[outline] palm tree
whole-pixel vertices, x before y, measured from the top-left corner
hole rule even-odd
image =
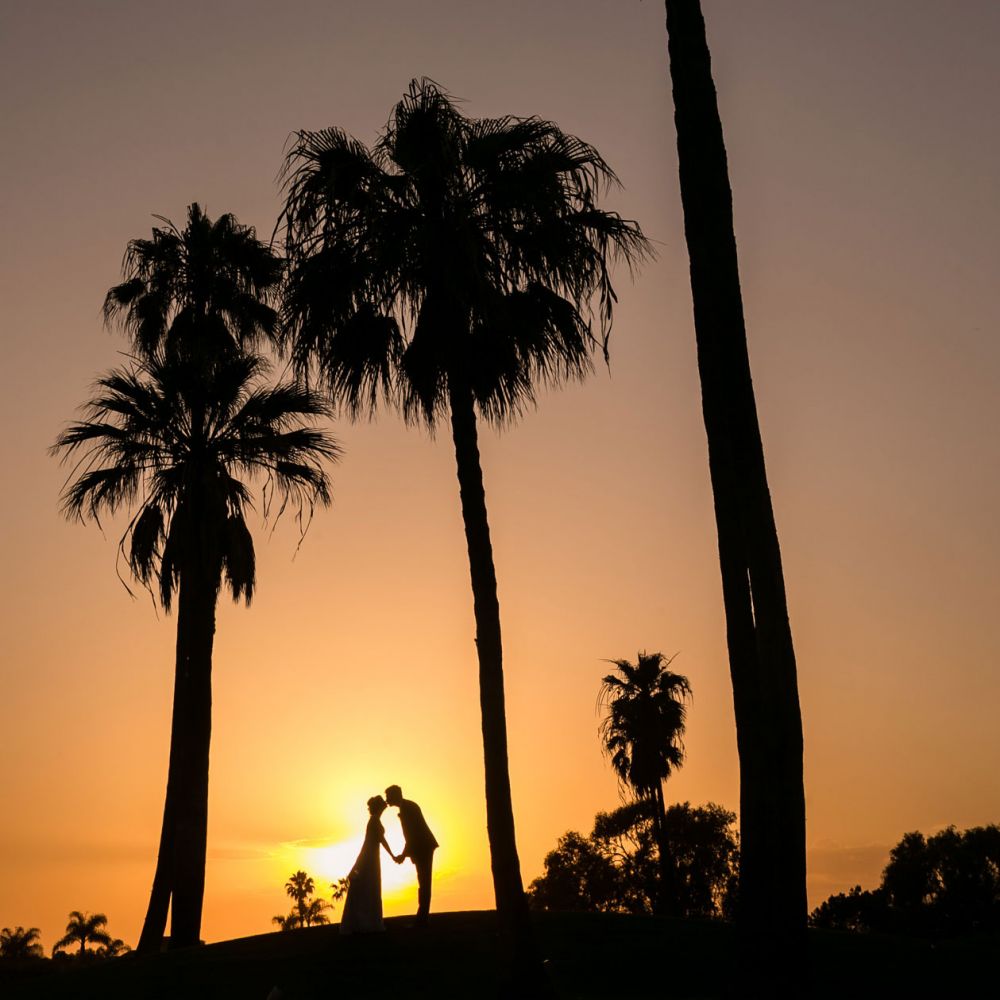
[[[702,13],[698,0],[666,0],[668,43],[675,110],[681,194],[689,255],[699,367],[715,509],[741,778],[740,808],[741,842],[739,917],[750,965],[780,977],[804,957],[806,919],[805,816],[802,727],[795,662],[776,527],[768,485],[746,340],[726,152]],[[793,993],[801,987],[793,970],[786,987]]]
[[[244,515],[253,502],[249,481],[264,476],[263,507],[266,517],[273,499],[282,511],[290,503],[302,520],[317,503],[329,504],[329,483],[320,461],[335,458],[338,450],[327,434],[305,423],[328,413],[328,405],[316,394],[293,383],[267,387],[261,381],[268,367],[261,358],[230,349],[209,355],[199,350],[172,352],[153,347],[150,353],[102,378],[82,420],[61,433],[54,450],[80,458],[62,498],[66,515],[83,520],[125,508],[132,515],[119,546],[133,576],[158,597],[166,611],[178,604],[175,684],[167,788],[156,873],[139,949],[158,949],[172,900],[171,946],[182,946],[199,941],[204,886],[211,717],[211,675],[216,605],[222,585],[249,605],[255,586],[254,546]]]
[[[672,901],[668,888],[671,870],[665,824],[666,812],[662,783],[684,762],[683,736],[686,720],[686,704],[692,695],[688,678],[668,670],[675,657],[666,658],[662,653],[639,652],[635,665],[625,659],[611,660],[618,672],[603,677],[598,702],[605,714],[599,727],[602,744],[622,787],[633,791],[637,799],[649,802],[658,849],[661,873],[660,897],[657,908],[661,910]]]
[[[120,938],[115,938],[110,940],[107,944],[99,949],[98,954],[103,958],[114,958],[119,957],[130,952],[131,948]]]
[[[107,924],[107,917],[101,913],[88,914],[83,912],[74,910],[69,915],[69,920],[66,927],[66,934],[53,945],[53,954],[75,943],[79,943],[79,956],[87,953],[86,944],[91,943],[107,947],[111,942],[110,936],[105,929]]]
[[[301,911],[302,926],[309,927],[315,925],[329,924],[329,920],[323,911],[329,908],[330,904],[320,897],[317,897],[309,900]]]
[[[287,895],[293,899],[298,913],[298,926],[309,927],[314,923],[326,923],[327,919],[321,912],[330,905],[320,898],[309,900],[316,888],[313,879],[304,870],[297,870],[290,878],[285,887]]]
[[[286,915],[277,915],[272,918],[272,923],[278,926],[279,930],[283,932],[293,930],[300,926],[299,915],[294,911]]]
[[[14,928],[3,927],[0,931],[0,959],[17,960],[23,960],[43,957],[44,951],[40,941],[40,930],[35,927],[25,928],[19,925]]]
[[[352,417],[375,412],[380,399],[399,408],[408,422],[422,422],[432,429],[448,418],[453,438],[474,603],[484,750],[487,821],[496,904],[503,939],[517,962],[535,962],[516,845],[508,766],[499,603],[478,444],[479,419],[502,428],[535,401],[536,387],[586,375],[595,347],[606,349],[615,298],[608,270],[614,258],[633,265],[648,249],[638,226],[596,206],[601,191],[618,180],[595,148],[537,118],[468,119],[435,83],[414,81],[371,150],[336,128],[299,133],[283,168],[286,202],[281,219],[290,269],[283,316],[284,343],[299,371],[316,371],[335,399]],[[597,317],[589,309],[593,295],[600,296]]]

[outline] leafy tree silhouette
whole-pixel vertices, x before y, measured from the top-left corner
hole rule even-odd
[[[43,957],[44,951],[40,941],[40,930],[35,927],[25,928],[19,925],[13,928],[4,927],[0,932],[0,959],[19,961]]]
[[[107,916],[101,913],[90,914],[75,910],[70,912],[65,935],[53,945],[53,955],[69,947],[75,943],[79,945],[79,955],[84,956],[87,952],[87,944],[90,943],[106,947],[111,944],[112,939],[105,929],[107,924]]]
[[[660,653],[639,652],[635,665],[625,659],[613,660],[617,671],[603,678],[598,701],[599,709],[606,712],[600,726],[602,744],[622,787],[630,790],[640,799],[649,799],[661,869],[661,903],[656,910],[661,913],[668,900],[677,898],[676,888],[669,884],[675,868],[671,865],[664,823],[666,812],[663,785],[672,772],[682,765],[684,758],[683,738],[686,716],[686,703],[692,694],[688,678],[668,670],[673,660]]]
[[[803,740],[795,661],[775,520],[769,491],[748,355],[726,153],[700,0],[665,0],[668,44],[675,113],[681,197],[689,254],[698,360],[715,511],[740,764],[741,869],[739,899],[744,972],[753,992],[800,996],[805,968],[806,888]]]
[[[499,602],[478,443],[478,420],[503,427],[535,401],[536,387],[586,375],[594,348],[606,349],[615,298],[608,269],[615,258],[632,265],[648,252],[638,226],[596,206],[599,194],[617,178],[595,148],[537,118],[468,119],[433,81],[413,81],[372,149],[335,128],[299,132],[283,167],[286,203],[280,221],[290,266],[283,316],[284,343],[299,371],[316,370],[339,405],[354,417],[375,411],[380,399],[400,409],[407,421],[434,427],[447,418],[451,425],[473,592],[484,746],[487,823],[501,940],[516,967],[529,971],[521,988],[538,972],[517,854],[508,765]],[[599,297],[597,336],[589,302]]]
[[[681,917],[714,918],[731,916],[736,884],[738,846],[733,827],[736,815],[713,803],[693,808],[689,803],[671,805],[663,819],[671,869],[670,896],[664,900],[654,819],[656,802],[646,797],[607,813],[597,813],[590,837],[571,831],[559,839],[556,849],[546,856],[543,875],[533,881],[528,892],[532,907],[544,910],[576,910],[647,914],[663,908]]]
[[[856,885],[849,893],[832,895],[812,912],[809,920],[815,927],[859,931],[873,931],[932,936],[945,936],[994,931],[1000,927],[1000,825],[993,824],[961,831],[949,827],[929,837],[917,832],[906,833],[892,850],[879,887],[871,891],[863,891]]]
[[[321,396],[295,384],[264,385],[268,367],[262,358],[239,350],[233,341],[210,347],[211,334],[229,322],[225,309],[208,300],[205,343],[172,329],[178,323],[198,329],[189,312],[179,306],[161,347],[142,337],[140,358],[100,379],[83,421],[72,425],[58,437],[54,450],[79,459],[62,499],[66,515],[83,520],[125,508],[132,514],[119,546],[134,577],[157,595],[167,612],[178,602],[176,671],[167,786],[158,858],[139,951],[159,948],[171,904],[171,946],[192,945],[199,941],[204,888],[211,719],[211,672],[217,598],[223,582],[235,600],[251,601],[255,585],[255,555],[244,512],[253,504],[249,481],[264,476],[263,509],[266,518],[273,500],[296,511],[302,526],[316,503],[329,504],[329,483],[321,464],[339,452],[329,435],[307,425],[330,411]],[[177,299],[184,274],[161,295]],[[130,302],[137,311],[145,300],[137,294]]]

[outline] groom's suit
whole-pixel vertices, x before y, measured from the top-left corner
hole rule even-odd
[[[416,869],[418,884],[418,902],[417,921],[424,922],[427,918],[430,905],[433,858],[434,851],[439,845],[428,826],[418,805],[413,801],[402,799],[398,806],[400,823],[405,842],[400,858],[411,858]]]

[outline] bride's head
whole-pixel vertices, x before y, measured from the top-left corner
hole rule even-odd
[[[379,794],[370,798],[367,802],[367,804],[370,814],[374,816],[379,816],[385,810],[387,805],[385,800]]]

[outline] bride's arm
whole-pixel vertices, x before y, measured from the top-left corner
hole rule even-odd
[[[398,861],[399,859],[393,852],[384,835],[381,838],[381,844],[389,855],[394,861]]]

